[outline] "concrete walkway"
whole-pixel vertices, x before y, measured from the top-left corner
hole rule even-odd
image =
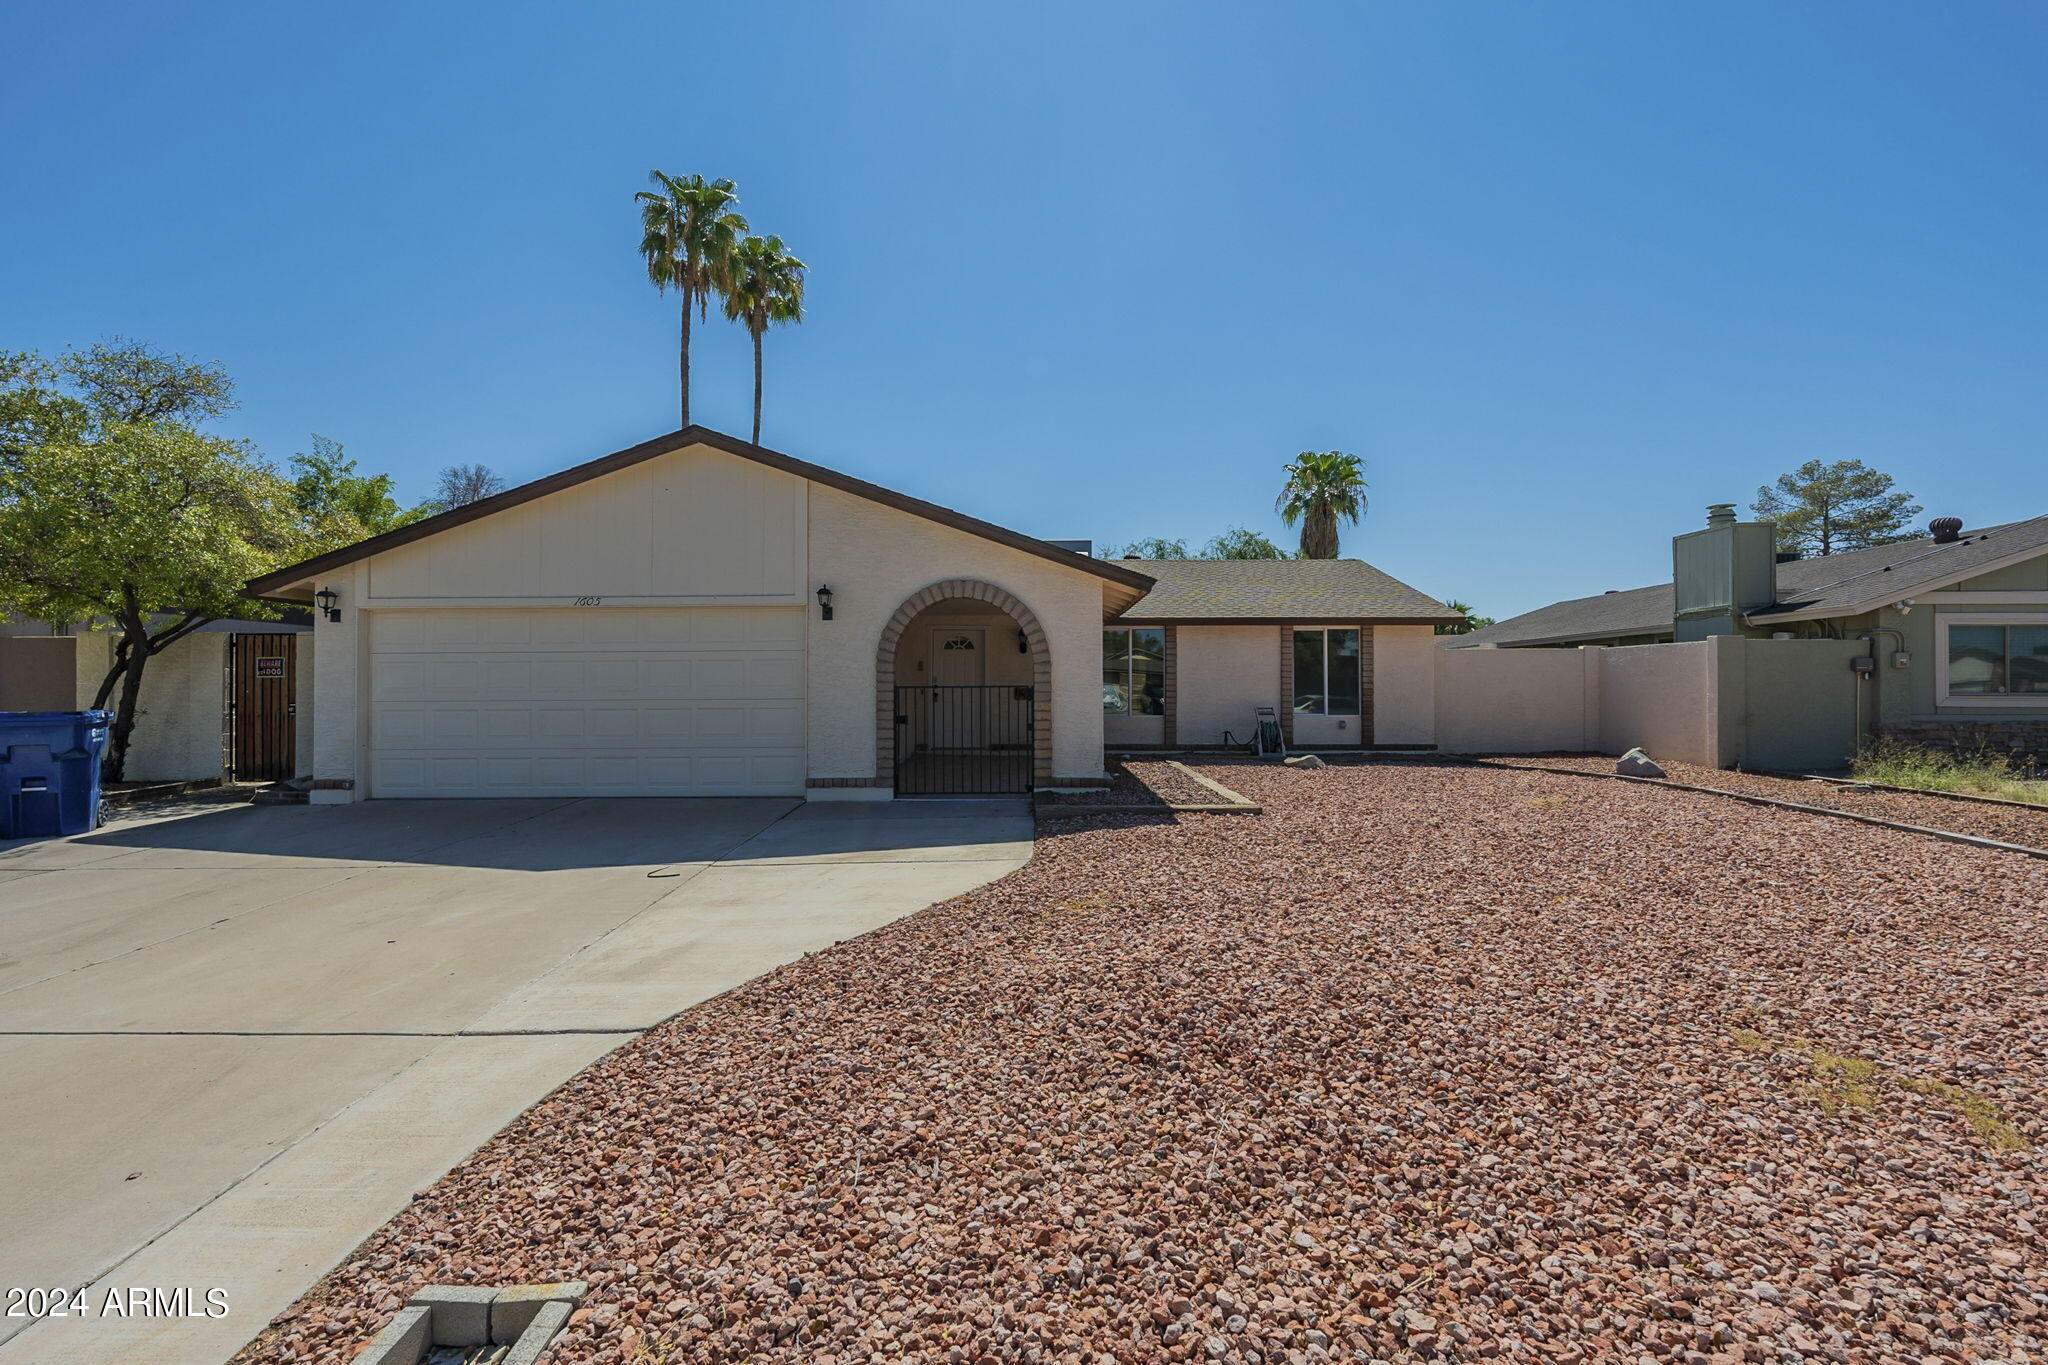
[[[370,803],[337,807],[252,807],[114,826],[87,837],[0,846],[0,1205],[0,1285],[82,1288],[94,1315],[33,1322],[0,1316],[0,1365],[149,1359],[155,1365],[217,1365],[421,1188],[577,1070],[660,1020],[778,965],[1004,875],[1029,858],[1033,823],[1023,802],[843,803],[646,799]],[[226,1317],[115,1318],[97,1315],[108,1288],[226,1289]]]

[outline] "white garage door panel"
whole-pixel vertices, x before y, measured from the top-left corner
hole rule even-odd
[[[633,608],[536,611],[502,610],[380,612],[371,615],[371,795],[381,797],[556,795],[795,795],[804,789],[803,612],[796,608]]]

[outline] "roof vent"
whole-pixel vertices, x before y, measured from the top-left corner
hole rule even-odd
[[[1736,521],[1735,504],[1720,503],[1707,505],[1707,525],[1711,527],[1728,524],[1732,524]]]
[[[1934,543],[1939,544],[1955,543],[1960,540],[1963,523],[1959,517],[1941,517],[1933,520],[1928,526]]]

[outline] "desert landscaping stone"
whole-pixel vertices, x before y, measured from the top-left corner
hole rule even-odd
[[[1358,763],[1301,781],[1277,765],[1216,765],[1266,816],[1046,819],[1033,862],[1000,881],[789,965],[675,1017],[560,1088],[420,1196],[250,1346],[242,1362],[343,1365],[414,1286],[582,1277],[591,1289],[548,1357],[565,1365],[720,1362],[1328,1365],[1445,1360],[1708,1365],[2023,1361],[2048,1356],[2042,1143],[2048,1142],[2048,863],[1918,835],[1643,784],[1454,763]]]
[[[1287,757],[1283,761],[1287,767],[1299,769],[1321,769],[1329,766],[1322,758],[1314,754],[1301,754]]]
[[[1630,748],[1614,765],[1614,772],[1619,775],[1646,778],[1662,778],[1667,775],[1665,770],[1654,761],[1640,748]]]

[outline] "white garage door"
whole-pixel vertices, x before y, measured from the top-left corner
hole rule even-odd
[[[802,795],[804,770],[803,611],[799,608],[649,608],[388,611],[370,613],[371,797]]]

